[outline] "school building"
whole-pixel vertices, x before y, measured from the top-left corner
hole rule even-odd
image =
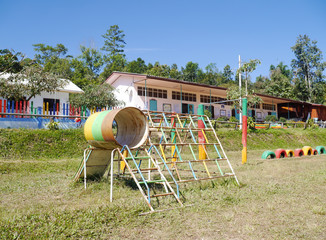
[[[232,116],[239,118],[239,111],[233,108],[231,102],[225,102],[227,95],[227,89],[225,88],[203,84],[141,74],[118,72],[113,72],[105,82],[109,84],[115,88],[115,95],[117,99],[125,103],[125,106],[131,106],[143,109],[148,109],[154,111],[158,111],[184,113],[190,113],[197,114],[198,104],[204,104],[207,110],[211,109],[212,116],[216,119],[221,116],[231,117]],[[317,118],[320,120],[326,120],[326,106],[317,104],[313,104],[294,100],[276,97],[263,94],[255,94],[262,99],[262,103],[249,109],[248,116],[255,116],[256,121],[263,121],[267,115],[275,115],[277,118],[284,117],[288,119],[293,118],[304,120],[308,117]]]

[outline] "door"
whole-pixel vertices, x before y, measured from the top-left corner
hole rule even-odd
[[[150,111],[157,111],[157,100],[151,99],[150,102]]]

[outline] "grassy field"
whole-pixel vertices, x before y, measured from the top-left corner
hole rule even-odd
[[[105,179],[100,182],[90,182],[85,192],[82,183],[72,183],[72,178],[81,158],[39,159],[32,158],[21,160],[13,158],[1,158],[0,166],[0,239],[121,239],[125,238],[130,239],[325,239],[326,225],[326,155],[287,159],[260,160],[262,150],[249,151],[247,165],[241,165],[241,152],[229,150],[227,153],[230,159],[241,184],[241,188],[228,181],[210,181],[197,184],[182,185],[182,194],[186,205],[192,206],[143,216],[138,213],[147,212],[148,208],[139,191],[120,181],[114,182],[114,203],[109,203],[109,182]]]

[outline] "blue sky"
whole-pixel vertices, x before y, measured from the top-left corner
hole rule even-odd
[[[0,0],[0,49],[7,48],[22,52],[32,58],[34,53],[32,44],[43,43],[54,46],[58,43],[64,44],[69,50],[69,54],[76,56],[80,54],[79,45],[91,46],[100,49],[103,44],[102,36],[111,25],[119,25],[126,35],[125,39],[126,43],[125,52],[128,60],[133,60],[140,56],[148,63],[158,61],[162,64],[185,66],[188,61],[197,62],[202,69],[210,63],[215,63],[221,71],[227,63],[234,69],[238,67],[238,55],[240,54],[243,60],[259,59],[262,63],[253,74],[253,79],[260,74],[268,77],[270,64],[276,65],[281,61],[289,65],[294,56],[291,50],[299,34],[306,34],[313,40],[317,40],[319,48],[326,54],[326,0],[282,0],[267,1],[259,0],[255,1],[225,0],[206,1],[160,0],[153,1],[131,0],[118,1],[102,0],[58,0],[54,1],[24,0]]]

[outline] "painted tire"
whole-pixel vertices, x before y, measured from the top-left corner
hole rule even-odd
[[[283,149],[277,149],[275,152],[276,158],[282,158],[287,157],[287,154],[285,150]]]
[[[317,146],[316,149],[317,150],[319,154],[326,154],[326,151],[324,147],[322,146]]]
[[[270,159],[274,159],[276,156],[274,152],[272,151],[267,151],[269,150],[265,151],[264,152],[262,155],[262,159],[268,159],[269,158]]]
[[[303,156],[304,154],[303,150],[301,149],[295,149],[294,152],[294,156],[299,157]]]
[[[286,150],[287,157],[293,157],[294,155],[294,151],[289,149]]]
[[[315,149],[312,150],[312,155],[318,155],[318,151]]]
[[[302,149],[304,153],[305,156],[309,156],[313,154],[312,148],[309,146],[304,146]]]

